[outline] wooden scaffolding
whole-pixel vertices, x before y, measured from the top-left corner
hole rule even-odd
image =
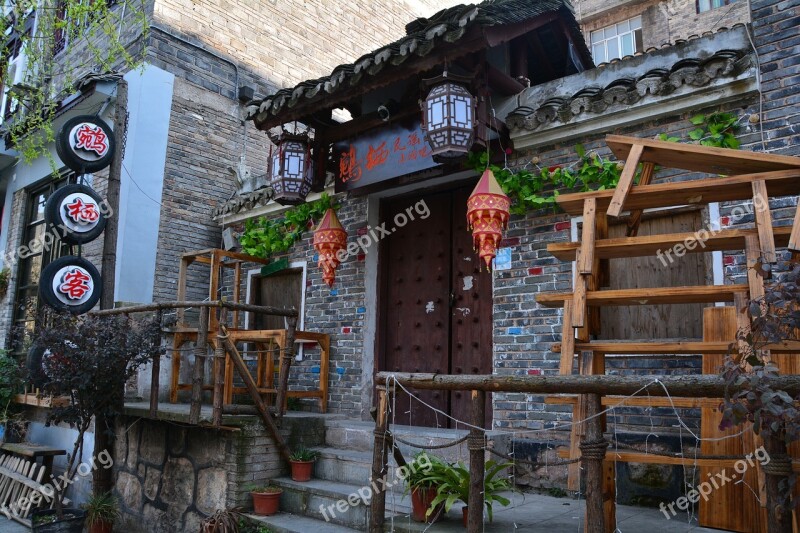
[[[702,373],[717,375],[737,331],[751,327],[745,308],[747,301],[764,295],[764,281],[756,263],[776,263],[776,248],[787,247],[796,254],[800,249],[800,208],[796,213],[792,227],[773,227],[768,199],[800,193],[800,158],[608,135],[607,143],[617,157],[626,161],[617,189],[558,196],[558,204],[570,215],[583,217],[580,241],[550,244],[547,250],[562,261],[574,261],[574,282],[572,292],[539,294],[536,301],[547,307],[563,307],[562,343],[552,349],[560,354],[560,374],[572,375],[576,356],[579,375],[606,374],[606,354],[639,357],[702,354]],[[681,254],[744,250],[747,261],[747,284],[718,285],[602,290],[608,279],[609,259],[644,257],[682,245]],[[704,309],[703,338],[677,341],[650,340],[620,341],[590,340],[600,332],[600,317],[603,307],[685,303],[726,304]],[[709,233],[699,247],[695,232],[637,236],[644,209],[649,209],[753,200],[756,225],[754,229],[723,229]],[[747,471],[745,483],[726,485],[699,503],[699,525],[736,531],[760,533],[766,532],[766,514],[745,484],[759,492],[764,503],[764,473],[758,468]],[[701,408],[701,455],[706,456],[744,456],[758,447],[757,437],[749,430],[740,439],[706,440],[733,434],[719,431],[719,398],[670,398],[644,397],[626,401],[625,406]],[[614,530],[615,461],[699,466],[701,481],[725,468],[731,472],[735,459],[698,459],[629,451],[609,452],[604,463],[604,491],[607,531]],[[796,341],[769,346],[771,358],[784,374],[800,374],[800,346]],[[723,176],[687,181],[651,184],[656,166]],[[585,420],[587,415],[586,396],[548,396],[548,404],[573,404],[573,420]],[[579,444],[585,436],[583,425],[573,426],[570,448],[559,453],[562,458],[580,458]],[[608,238],[609,217],[621,217],[627,210],[627,237]],[[580,489],[580,465],[576,463],[569,466],[569,489]],[[800,471],[800,447],[791,447],[794,471]],[[618,405],[621,398],[609,396],[601,399],[604,406]],[[795,512],[795,533],[799,529]]]

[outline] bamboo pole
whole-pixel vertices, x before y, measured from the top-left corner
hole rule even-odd
[[[227,333],[224,328],[224,324],[226,320],[227,308],[221,307],[218,325],[217,344],[215,350],[213,373],[212,423],[215,427],[221,425],[222,417],[222,410],[224,391],[225,369],[225,341],[227,341]]]
[[[471,428],[468,440],[470,477],[470,486],[467,510],[468,515],[467,522],[467,533],[479,533],[483,528],[484,490],[485,482],[485,436],[483,430]],[[486,392],[478,390],[472,390],[471,397],[472,424],[478,428],[483,428],[485,424],[485,406]]]
[[[727,385],[722,377],[713,375],[653,376],[577,375],[527,376],[469,375],[450,375],[427,373],[402,373],[380,372],[376,375],[375,385],[384,385],[390,376],[405,387],[422,390],[482,390],[488,392],[519,392],[549,394],[592,394],[629,396],[635,393],[657,396],[722,398],[726,390],[734,393],[740,389],[734,385]],[[792,396],[800,394],[800,375],[782,375],[772,379],[772,388],[783,390]]]
[[[388,421],[388,400],[386,387],[378,387],[378,409],[374,434],[373,459],[371,480],[374,486],[384,486],[378,480],[384,479],[388,470],[388,457],[386,453],[386,436]],[[367,533],[383,533],[384,528],[386,496],[385,491],[379,490],[372,494],[370,502],[369,528]]]
[[[209,323],[209,307],[201,307],[200,312],[198,334],[195,349],[195,355],[192,379],[192,384],[190,414],[189,420],[191,424],[195,425],[199,423],[201,411],[202,395],[202,388],[205,364],[205,360],[207,353],[207,342]]]
[[[215,301],[186,301],[164,302],[111,309],[90,312],[89,314],[93,316],[105,316],[121,314],[140,313],[171,309],[181,309],[193,307],[200,308],[204,307],[211,308],[220,308],[278,316],[291,317],[297,317],[299,312],[295,309],[288,309],[269,306],[256,305],[222,301],[217,300]]]

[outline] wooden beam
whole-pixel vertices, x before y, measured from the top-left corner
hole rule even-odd
[[[605,138],[607,144],[618,158],[623,159],[635,144],[643,145],[644,149],[642,156],[642,162],[650,162],[664,167],[731,176],[747,173],[765,172],[795,168],[800,168],[800,158],[768,153],[712,147],[614,135],[609,135]]]
[[[267,306],[245,304],[223,301],[179,301],[175,302],[165,302],[133,306],[90,312],[92,316],[104,316],[124,314],[143,313],[161,310],[174,309],[184,310],[193,307],[222,308],[271,315],[289,317],[297,317],[299,312],[295,309],[290,309]]]
[[[516,392],[546,394],[587,394],[592,393],[629,396],[635,394],[665,397],[724,397],[725,391],[738,392],[741,386],[727,384],[722,376],[714,375],[676,375],[656,376],[584,375],[563,376],[559,375],[520,375],[514,376],[418,373],[377,372],[375,379],[376,385],[385,385],[388,379],[396,380],[405,387],[420,390],[456,390],[460,391],[479,390],[490,392]],[[800,375],[779,375],[773,379],[772,388],[783,390],[792,395],[800,394]]]
[[[766,185],[763,180],[756,180],[752,182],[753,200],[756,224],[760,243],[761,254],[766,262],[773,263],[777,261],[774,238],[772,231],[772,218],[769,203],[769,197]]]
[[[635,210],[631,212],[627,225],[626,235],[629,237],[633,237],[637,235],[641,223],[643,212],[642,210]],[[655,168],[654,164],[650,162],[646,162],[642,164],[642,170],[638,184],[639,185],[647,185],[651,183]]]
[[[560,360],[559,374],[563,375],[571,375],[573,370],[575,337],[575,331],[572,325],[573,304],[571,299],[564,302],[564,311],[562,317],[562,346],[564,346]]]
[[[698,408],[706,407],[713,408],[718,408],[721,401],[721,398],[685,398],[647,397],[639,396],[635,397],[617,396],[604,396],[602,399],[602,405],[608,407],[640,407],[651,408],[655,407]],[[579,396],[575,395],[557,395],[545,397],[545,404],[562,405],[573,405],[577,403]]]
[[[745,249],[745,238],[749,235],[757,236],[756,229],[728,229],[724,230],[678,233],[604,239],[596,240],[595,255],[602,259],[640,257],[656,255],[668,261],[670,257],[664,254],[679,244],[683,245],[687,253],[704,253],[714,251],[732,251]],[[547,251],[562,261],[574,261],[576,252],[581,246],[581,242],[549,243]],[[773,228],[776,246],[783,247],[788,244],[792,228],[783,226]],[[686,247],[687,242],[697,242],[696,246]]]
[[[587,292],[588,276],[577,274],[575,282],[575,287],[572,299],[573,303],[572,320],[572,326],[575,328],[581,328],[585,326],[587,311]]]
[[[800,202],[798,202],[793,223],[791,234],[789,241],[788,248],[793,251],[800,252]]]
[[[633,289],[618,289],[586,292],[586,301],[588,306],[623,306],[696,303],[733,302],[736,294],[747,293],[749,289],[748,285],[704,285],[702,286],[668,287]],[[573,293],[540,293],[536,295],[536,302],[546,307],[561,307],[573,299]]]
[[[200,420],[202,397],[202,390],[205,365],[205,361],[207,354],[207,343],[209,320],[209,308],[203,306],[200,310],[199,326],[195,349],[195,354],[192,378],[192,388],[189,419],[190,424],[197,425]]]
[[[588,343],[576,343],[575,348],[577,353],[586,350],[592,350],[598,353],[621,355],[698,354],[727,354],[734,339],[729,342],[677,341],[673,342],[620,342],[600,341]],[[779,353],[791,353],[800,352],[800,341],[785,341],[766,345],[763,348]]]
[[[685,457],[658,455],[632,451],[616,451],[611,449],[607,455],[607,460],[618,462],[687,466],[710,467],[732,467],[738,459],[707,459],[700,457],[696,458],[690,455]],[[569,459],[569,451],[565,449],[559,449],[558,454],[559,458]],[[795,460],[792,465],[794,472],[800,472],[800,461]]]
[[[630,210],[641,209],[671,207],[677,205],[703,205],[716,202],[747,200],[752,198],[752,182],[765,179],[770,197],[789,196],[796,195],[800,187],[800,167],[795,169],[765,172],[724,178],[713,178],[680,182],[661,183],[642,186],[633,186],[625,202],[625,206]],[[584,200],[588,197],[596,197],[598,202],[597,209],[603,209],[608,207],[616,190],[592,191],[590,192],[558,195],[557,202],[562,209],[573,216],[580,216],[583,210]]]
[[[627,197],[633,185],[634,178],[644,149],[641,144],[633,144],[628,155],[618,183],[613,193],[607,212],[608,216],[619,217],[623,209]]]
[[[467,533],[479,533],[483,531],[484,496],[486,471],[485,466],[486,453],[485,448],[486,437],[484,433],[486,405],[486,391],[474,390],[471,394],[471,418],[470,422],[474,427],[470,429],[470,436],[468,440],[469,464],[470,480],[469,485]]]
[[[578,257],[578,264],[577,266],[579,274],[593,274],[593,269],[597,223],[596,218],[596,199],[592,198],[587,198],[584,204],[582,228],[581,253]]]
[[[598,446],[601,441],[604,447],[608,445],[603,439],[602,421],[600,415],[602,410],[600,394],[587,394],[585,400],[587,405],[586,412],[586,431],[581,443],[581,461],[585,474],[586,496],[586,518],[584,532],[589,533],[606,533],[603,488],[603,463],[606,453],[605,449],[599,451],[593,447]]]
[[[488,66],[488,79],[489,85],[498,95],[505,96],[511,96],[519,94],[527,88],[523,84],[491,65]]]

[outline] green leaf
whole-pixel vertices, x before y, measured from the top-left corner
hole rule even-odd
[[[706,121],[706,117],[702,114],[699,114],[694,116],[689,119],[692,124],[694,125],[698,125],[702,124]]]
[[[694,130],[693,130],[688,133],[689,137],[693,140],[698,140],[702,139],[705,135],[705,131],[703,129],[699,128]]]

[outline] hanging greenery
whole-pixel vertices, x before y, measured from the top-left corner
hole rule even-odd
[[[266,258],[271,256],[288,252],[291,248],[314,223],[320,219],[328,208],[339,209],[325,192],[319,199],[296,206],[285,211],[282,218],[276,219],[269,219],[265,217],[247,220],[245,224],[245,230],[238,238],[244,252],[252,256]]]
[[[27,164],[40,157],[48,157],[55,172],[58,166],[47,148],[55,139],[53,124],[59,102],[76,91],[75,82],[88,73],[101,73],[130,70],[143,64],[149,28],[145,4],[140,0],[120,0],[116,2],[76,0],[15,0],[7,4],[10,11],[0,18],[0,29],[8,38],[0,60],[4,87],[8,88],[2,111],[2,133]]]
[[[558,189],[566,189],[577,192],[582,192],[615,188],[618,182],[624,166],[623,162],[604,158],[592,150],[588,152],[579,144],[575,149],[579,160],[567,166],[540,166],[541,162],[538,157],[534,157],[528,166],[516,171],[496,165],[488,165],[493,172],[503,190],[512,200],[511,214],[523,215],[529,211],[547,208],[557,209]],[[735,135],[739,128],[741,119],[730,113],[715,113],[694,115],[689,122],[698,127],[688,133],[688,142],[709,146],[738,149],[740,144]],[[469,153],[468,165],[480,172],[487,168],[488,153],[484,151]],[[680,138],[661,134],[658,138],[665,141],[680,142]],[[638,171],[635,180],[638,181]]]

